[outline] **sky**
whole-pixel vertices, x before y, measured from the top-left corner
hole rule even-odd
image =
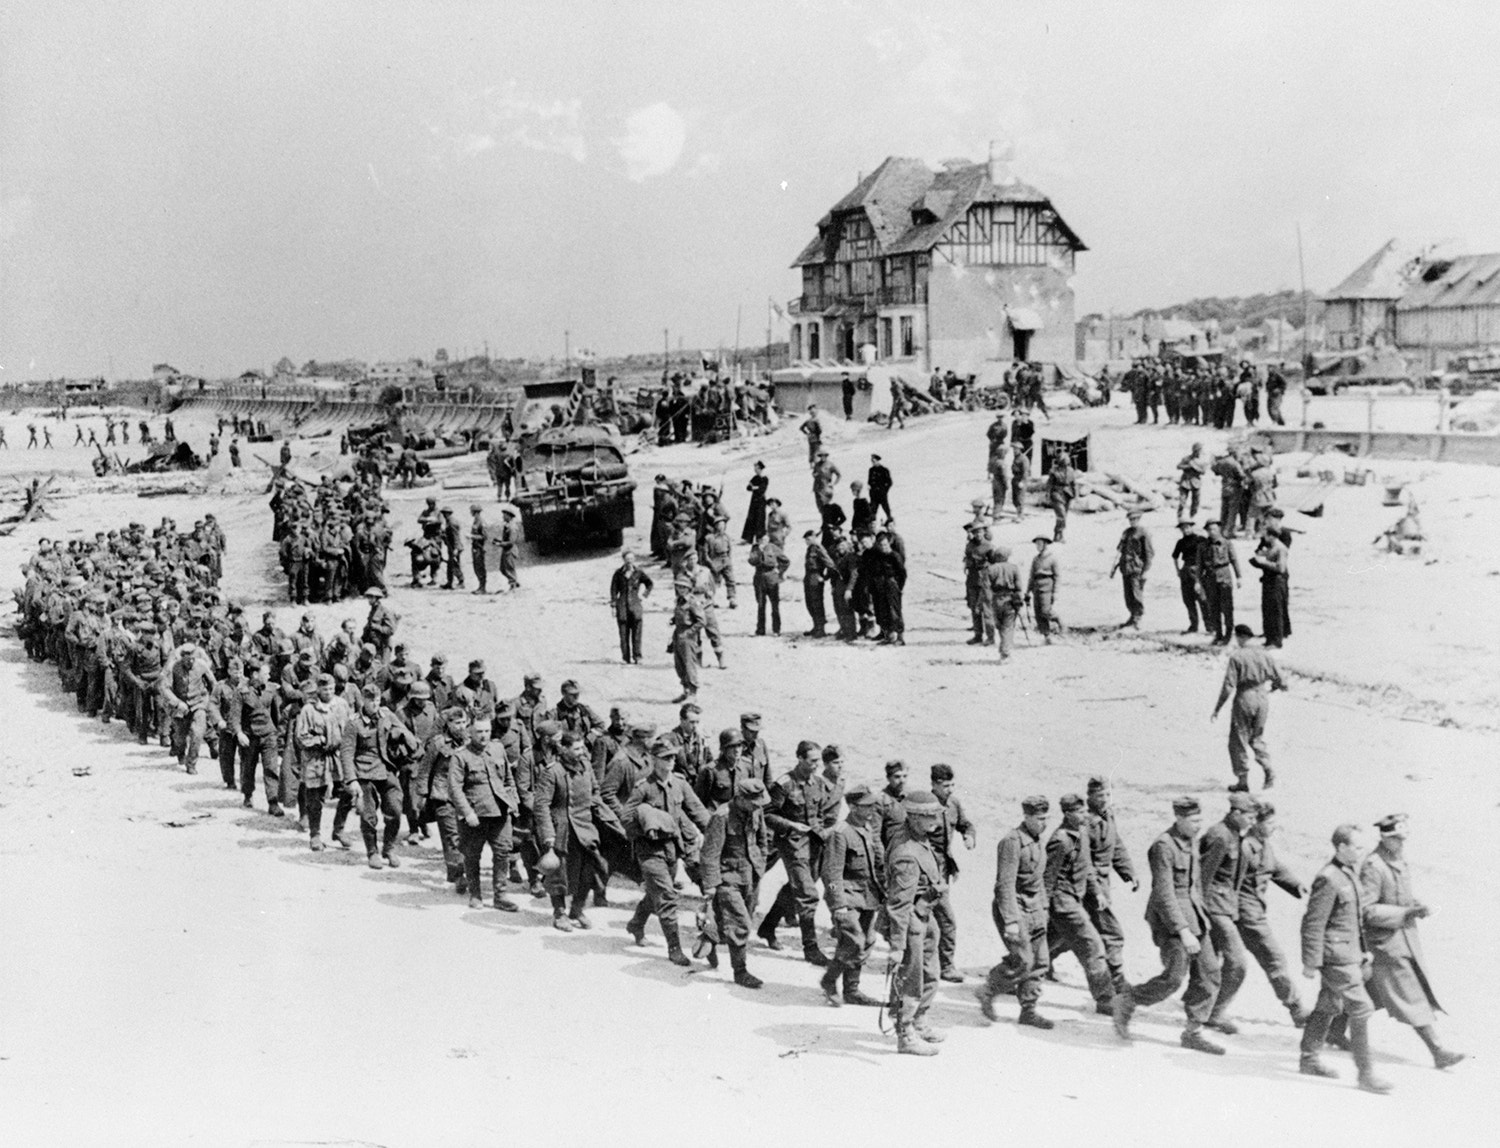
[[[789,266],[826,209],[887,155],[983,160],[996,141],[1088,244],[1075,276],[1078,315],[1298,286],[1297,226],[1302,227],[1307,287],[1325,291],[1389,238],[1500,251],[1494,184],[1500,169],[1500,4],[1484,3],[1133,3],[745,0],[678,3],[385,0],[221,3],[216,0],[8,0],[0,9],[0,382],[69,375],[145,376],[157,361],[214,377],[290,359],[431,357],[435,351],[537,357],[584,349],[611,355],[675,346],[758,345],[800,282]]]

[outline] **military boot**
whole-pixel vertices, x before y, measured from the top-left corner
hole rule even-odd
[[[1324,1078],[1337,1079],[1339,1074],[1333,1069],[1326,1066],[1315,1053],[1309,1053],[1303,1052],[1300,1059],[1299,1070],[1301,1074]]]
[[[730,944],[730,951],[734,983],[745,988],[754,990],[759,989],[763,986],[763,981],[748,971],[746,963],[746,947]]]
[[[1374,1074],[1372,1057],[1370,1052],[1368,1036],[1368,1017],[1349,1017],[1348,1022],[1349,1039],[1358,1072],[1358,1087],[1362,1090],[1378,1094],[1388,1094],[1392,1089],[1392,1085]]]
[[[807,962],[819,967],[827,967],[830,963],[829,957],[823,952],[819,946],[816,933],[816,924],[810,915],[799,922],[802,938],[802,943],[804,958]]]
[[[668,922],[662,921],[662,928],[668,947],[669,960],[675,965],[682,967],[691,967],[693,961],[682,949],[676,920]]]
[[[1020,1025],[1038,1028],[1045,1031],[1054,1028],[1054,1022],[1042,1016],[1038,1012],[1034,1003],[1029,1003],[1022,1006],[1017,1022]]]
[[[843,979],[844,983],[843,1000],[845,1004],[866,1007],[881,1007],[882,1002],[862,992],[860,988],[861,971],[859,967],[846,967]]]
[[[934,1045],[927,1042],[909,1026],[902,1026],[897,1028],[897,1053],[918,1056],[933,1056],[938,1055],[940,1050]]]
[[[840,962],[834,960],[829,963],[827,968],[819,981],[819,986],[822,991],[826,1001],[831,1007],[841,1007],[842,1003],[838,993],[838,984],[843,968]]]

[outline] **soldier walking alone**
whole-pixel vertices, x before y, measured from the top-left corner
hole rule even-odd
[[[1220,694],[1210,720],[1216,720],[1225,703],[1233,696],[1229,742],[1230,763],[1237,780],[1230,787],[1231,792],[1248,792],[1249,759],[1253,753],[1264,774],[1263,788],[1272,789],[1274,777],[1264,736],[1269,712],[1268,691],[1287,689],[1276,662],[1266,651],[1248,648],[1247,644],[1253,633],[1247,625],[1237,625],[1234,632],[1239,647],[1230,653]]]

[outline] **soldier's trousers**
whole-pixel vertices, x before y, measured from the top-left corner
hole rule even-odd
[[[236,768],[236,761],[240,748],[237,738],[232,730],[226,728],[219,731],[217,755],[221,770],[221,778],[226,788],[237,788],[238,778]]]
[[[1220,964],[1210,935],[1206,933],[1198,939],[1201,947],[1196,955],[1190,954],[1179,938],[1174,935],[1158,945],[1163,965],[1162,971],[1155,977],[1132,987],[1130,991],[1133,1003],[1138,1006],[1155,1004],[1175,994],[1187,982],[1183,1003],[1190,1029],[1200,1027],[1210,1018],[1220,985]]]
[[[1278,1000],[1289,1009],[1300,1010],[1300,994],[1294,981],[1285,955],[1271,931],[1268,921],[1263,917],[1257,918],[1247,917],[1243,911],[1237,925],[1239,937],[1248,953],[1253,956],[1265,973]]]
[[[931,908],[932,916],[939,928],[939,960],[940,972],[948,972],[955,969],[957,922],[951,899],[951,892],[946,887],[939,898],[932,903]]]
[[[295,561],[289,564],[287,570],[289,597],[294,604],[305,604],[308,596],[308,576],[307,565],[305,561]]]
[[[1144,589],[1144,576],[1137,572],[1130,572],[1121,569],[1121,576],[1124,599],[1130,619],[1136,622],[1144,613],[1143,593]]]
[[[200,708],[191,708],[181,715],[174,714],[172,720],[172,749],[179,762],[195,771],[206,729],[206,712]]]
[[[383,816],[383,836],[378,843],[382,853],[389,855],[399,839],[402,813],[402,800],[399,781],[388,779],[359,779],[360,797],[358,812],[362,837],[368,854],[373,855],[377,848],[377,820]]]
[[[820,636],[826,632],[826,615],[824,597],[824,582],[820,579],[806,578],[803,585],[805,605],[812,624],[812,633]]]
[[[1205,629],[1213,629],[1209,617],[1209,607],[1207,601],[1203,600],[1198,577],[1191,573],[1184,573],[1179,575],[1181,597],[1188,615],[1190,631],[1197,631],[1200,626],[1199,613],[1201,604]]]
[[[995,629],[1000,659],[1006,659],[1011,655],[1019,609],[1015,603],[1008,601],[995,603],[993,607],[995,618]]]
[[[256,786],[256,767],[259,763],[262,772],[264,789],[268,803],[280,803],[280,776],[277,737],[273,734],[265,738],[249,737],[247,745],[239,749],[239,789],[246,799],[253,798]]]
[[[1065,541],[1065,532],[1069,507],[1067,500],[1058,499],[1050,502],[1050,507],[1055,517],[1053,538],[1055,542]]]
[[[1097,1004],[1109,1005],[1116,987],[1107,963],[1105,945],[1083,905],[1076,902],[1064,906],[1052,905],[1049,915],[1048,936],[1049,956],[1053,957],[1061,951],[1071,951],[1083,969],[1092,996]]]
[[[777,858],[782,862],[787,879],[762,925],[768,932],[778,927],[783,918],[811,922],[815,916],[818,900],[814,866],[809,852],[804,848],[779,846],[776,851]]]
[[[1220,958],[1220,985],[1211,1016],[1214,1020],[1226,1015],[1245,979],[1248,967],[1248,957],[1235,921],[1226,915],[1210,914],[1210,933],[1215,948]]]
[[[1003,470],[998,467],[992,467],[990,475],[992,494],[992,516],[999,513],[1003,508],[1006,502],[1008,485],[1007,476]]]
[[[713,907],[718,939],[729,945],[744,948],[748,943],[752,917],[758,890],[754,887],[745,889],[737,885],[723,884],[715,892]]]
[[[1202,584],[1204,596],[1205,630],[1213,630],[1216,638],[1228,641],[1232,634],[1235,622],[1234,586],[1232,582],[1221,582],[1210,580]]]
[[[485,551],[481,548],[471,548],[471,561],[477,587],[481,592],[487,591],[487,571]]]
[[[1288,615],[1288,579],[1282,575],[1268,576],[1263,574],[1261,595],[1263,636],[1268,646],[1280,646],[1291,631],[1287,623]]]
[[[622,660],[627,663],[638,661],[641,657],[643,619],[638,616],[617,621]]]
[[[858,972],[863,967],[874,944],[873,926],[876,914],[874,910],[862,909],[834,914],[831,931],[834,947],[833,960],[843,968],[848,983],[848,974],[852,971],[856,988],[858,981]]]
[[[675,885],[675,858],[658,855],[647,855],[638,858],[643,894],[631,918],[630,928],[642,929],[652,914],[657,916],[665,932],[669,926],[675,927],[677,922],[678,897]]]
[[[279,803],[288,809],[296,808],[300,818],[303,814],[302,779],[302,766],[299,749],[293,742],[290,729],[285,731],[287,751],[281,758],[279,777]]]
[[[833,607],[838,623],[838,636],[843,639],[852,639],[857,631],[856,617],[849,600],[847,581],[832,579],[830,585]]]
[[[757,619],[756,634],[763,637],[766,632],[766,617],[768,604],[770,609],[772,633],[779,636],[781,627],[780,606],[780,585],[774,583],[768,584],[757,578],[754,584],[757,606]]]
[[[507,547],[501,550],[499,565],[500,572],[507,580],[510,589],[516,589],[520,586],[517,575],[517,564],[512,548]]]
[[[737,589],[732,564],[726,563],[721,567],[709,567],[716,588],[722,585],[725,589],[727,597],[727,601],[731,608],[735,606]]]
[[[497,898],[503,895],[509,869],[509,861],[513,846],[511,817],[507,815],[480,817],[480,826],[472,827],[462,820],[457,823],[466,880],[471,898],[480,896],[481,885],[481,862],[484,846],[489,845],[492,865],[491,871],[492,895]]]
[[[992,996],[1013,992],[1023,1006],[1034,1005],[1041,995],[1041,981],[1048,967],[1048,914],[1045,909],[1023,913],[1015,940],[1006,937],[997,905],[992,903],[992,917],[1006,947],[1007,955],[1001,962],[990,969],[987,976],[986,989]]]
[[[898,1031],[904,1031],[923,1019],[935,996],[939,973],[938,954],[939,932],[936,922],[929,917],[919,917],[914,907],[905,938],[892,938],[893,948],[902,953],[901,961],[892,978],[889,1007],[894,1017]]]
[[[685,694],[695,694],[699,687],[699,674],[702,656],[701,639],[694,628],[685,628],[674,635],[672,646],[674,658],[674,666]]]
[[[545,885],[555,908],[564,909],[571,898],[571,912],[575,917],[582,912],[590,892],[606,885],[608,873],[607,866],[597,846],[585,846],[575,840],[570,842],[566,852],[559,854],[559,868],[546,878]]]
[[[1086,894],[1084,901],[1084,906],[1104,946],[1106,964],[1116,991],[1122,991],[1128,986],[1123,971],[1123,954],[1124,936],[1122,928],[1110,905],[1100,903],[1094,894]],[[1054,948],[1051,954],[1056,955],[1059,949]]]
[[[1193,486],[1179,486],[1177,512],[1179,520],[1185,517],[1196,517],[1200,511],[1201,503],[1201,486],[1195,485]]]
[[[299,800],[306,817],[310,839],[319,839],[321,835],[322,810],[328,787],[324,784],[313,786],[302,786],[299,791]]]
[[[704,620],[703,631],[716,655],[722,660],[723,642],[718,620],[716,609],[711,602],[706,602],[702,611]]]
[[[1228,748],[1232,769],[1238,782],[1248,784],[1249,765],[1252,754],[1264,772],[1270,773],[1271,767],[1270,755],[1264,739],[1269,709],[1269,700],[1264,686],[1238,690],[1232,704]]]
[[[455,881],[464,876],[464,862],[459,840],[459,820],[453,804],[446,800],[434,800],[429,798],[425,804],[422,813],[423,824],[436,822],[448,880]]]
[[[1347,1016],[1352,1037],[1362,1030],[1375,1009],[1365,981],[1363,967],[1357,964],[1325,965],[1321,969],[1320,989],[1316,1004],[1306,1023],[1301,1043],[1301,1054],[1312,1057],[1322,1048],[1332,1022],[1341,1015]],[[1368,1070],[1367,1064],[1359,1064],[1361,1074]]]
[[[1034,584],[1032,598],[1033,611],[1038,631],[1044,636],[1054,633],[1061,633],[1062,625],[1055,611],[1054,602],[1054,589],[1051,581],[1044,581]]]

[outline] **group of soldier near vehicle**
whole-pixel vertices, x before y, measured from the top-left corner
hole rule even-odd
[[[398,866],[403,821],[412,846],[437,829],[448,880],[482,909],[481,858],[490,847],[492,905],[517,912],[508,893],[517,854],[531,895],[550,899],[557,929],[591,928],[587,907],[605,905],[611,872],[637,878],[644,891],[626,928],[638,945],[651,915],[658,917],[672,963],[690,966],[678,929],[679,867],[704,895],[693,952],[717,966],[717,946],[727,945],[736,984],[760,988],[746,958],[760,884],[775,855],[788,879],[755,932],[773,950],[782,919],[797,921],[804,959],[824,970],[819,984],[829,1004],[889,1005],[900,1052],[932,1056],[943,1037],[928,1016],[940,980],[957,981],[957,921],[948,892],[958,839],[972,849],[977,835],[955,794],[954,769],[933,765],[930,791],[908,791],[904,763],[887,763],[885,785],[845,784],[839,749],[802,740],[790,770],[775,769],[755,712],[719,734],[716,754],[698,730],[698,706],[683,704],[676,727],[663,733],[614,707],[604,721],[569,680],[548,708],[539,675],[527,675],[520,695],[504,702],[479,658],[454,682],[440,653],[424,672],[396,636],[398,621],[374,586],[362,632],[351,619],[326,643],[307,614],[288,636],[267,612],[254,632],[218,589],[224,539],[207,519],[183,536],[168,519],[149,536],[140,524],[63,547],[44,543],[27,564],[20,631],[32,658],[51,661],[85,713],[124,720],[143,743],[157,737],[192,774],[204,743],[219,760],[223,784],[251,808],[259,774],[272,817],[295,806],[313,851],[321,851],[323,803],[336,798],[332,838],[348,849],[347,818],[356,813],[370,867]],[[1353,1050],[1361,1088],[1386,1091],[1370,1067],[1367,1019],[1377,1004],[1418,1030],[1440,1068],[1463,1058],[1439,1044],[1415,925],[1429,910],[1414,896],[1402,850],[1406,819],[1381,820],[1382,846],[1362,862],[1358,827],[1342,824],[1334,834],[1335,858],[1314,881],[1301,937],[1304,975],[1322,978],[1317,1007],[1306,1014],[1265,920],[1264,897],[1271,881],[1300,894],[1301,885],[1274,852],[1275,807],[1235,791],[1224,819],[1200,837],[1197,798],[1173,802],[1174,824],[1147,851],[1152,885],[1146,914],[1164,966],[1159,976],[1133,986],[1123,977],[1123,935],[1111,907],[1111,873],[1135,884],[1134,866],[1110,815],[1108,781],[1094,777],[1084,796],[1062,796],[1063,823],[1046,836],[1048,798],[1024,800],[1022,822],[999,843],[993,914],[1008,954],[977,991],[987,1019],[999,994],[1014,993],[1022,1025],[1051,1028],[1038,1009],[1041,981],[1058,953],[1075,953],[1097,1004],[1127,1040],[1133,1012],[1186,988],[1184,1047],[1219,1055],[1202,1030],[1237,1031],[1229,1010],[1253,954],[1296,1023],[1304,1025],[1301,1071],[1332,1076],[1319,1054],[1329,1039]],[[885,1003],[863,991],[860,977],[880,935],[889,943],[892,989]],[[819,880],[833,919],[834,954],[824,951],[815,921]]]
[[[1261,416],[1261,399],[1264,392],[1266,416],[1274,425],[1285,425],[1281,407],[1289,384],[1277,365],[1268,366],[1264,383],[1254,365],[1242,360],[1236,371],[1226,364],[1187,367],[1181,359],[1167,360],[1147,357],[1137,361],[1120,379],[1120,386],[1130,394],[1139,424],[1158,423],[1164,406],[1168,424],[1212,425],[1216,430],[1233,428],[1237,406],[1242,412],[1246,425],[1257,426]]]

